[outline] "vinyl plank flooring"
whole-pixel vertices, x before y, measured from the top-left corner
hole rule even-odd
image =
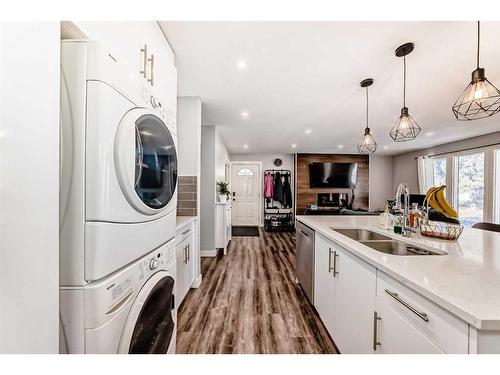
[[[199,288],[190,290],[178,311],[177,342],[177,353],[189,354],[332,354],[337,352],[334,344],[314,309],[308,301],[299,285],[295,281],[295,235],[291,233],[268,233],[259,228],[260,237],[234,237],[229,246],[227,255],[210,258],[202,258],[201,264],[203,280]]]

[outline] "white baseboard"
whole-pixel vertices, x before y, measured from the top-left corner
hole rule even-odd
[[[218,251],[219,250],[216,249],[212,250],[201,250],[200,253],[201,257],[215,257],[217,255]]]
[[[191,288],[199,288],[200,284],[201,286],[202,280],[202,274],[199,274],[198,276],[193,282],[191,286]]]

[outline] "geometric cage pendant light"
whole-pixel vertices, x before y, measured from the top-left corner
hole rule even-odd
[[[406,56],[414,50],[414,43],[406,43],[396,49],[395,54],[398,57],[403,57],[404,74],[403,87],[403,108],[401,109],[401,113],[396,123],[390,132],[391,138],[396,142],[401,142],[413,140],[417,137],[421,130],[420,126],[416,122],[409,114],[408,108],[406,106]]]
[[[368,87],[372,85],[374,81],[373,81],[372,77],[364,80],[360,82],[361,87],[366,89],[366,125],[361,143],[357,147],[359,153],[362,154],[374,153],[377,148],[377,144],[374,138],[371,133],[368,123]]]
[[[477,67],[472,73],[472,80],[454,104],[452,110],[456,118],[461,121],[469,121],[489,117],[500,112],[500,92],[485,76],[485,69],[480,67],[479,62],[480,40],[480,23],[478,20],[477,25]]]

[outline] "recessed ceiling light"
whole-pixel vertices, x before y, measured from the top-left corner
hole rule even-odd
[[[247,68],[247,65],[245,61],[238,61],[237,63],[237,67],[240,69],[244,69]]]
[[[292,148],[296,148],[298,146],[296,144],[292,144],[291,146]]]
[[[432,132],[428,132],[424,134],[427,136],[432,136],[436,133]]]
[[[242,113],[241,111],[241,117],[245,119],[248,118],[249,114],[247,111],[243,111]]]
[[[385,150],[389,149],[389,146],[385,145],[386,146],[383,146],[384,151]]]
[[[343,145],[339,145],[338,148],[339,149],[343,149],[344,146]]]
[[[249,146],[246,144],[243,145],[244,149],[248,149]]]
[[[306,129],[305,132],[305,134],[309,134],[313,131],[310,129]]]

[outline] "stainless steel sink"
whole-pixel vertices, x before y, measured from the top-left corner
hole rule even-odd
[[[345,228],[336,228],[330,227],[335,231],[340,233],[354,240],[359,241],[391,241],[391,238],[369,230],[363,229]]]
[[[361,243],[373,249],[387,254],[396,255],[405,255],[409,256],[422,255],[443,255],[443,253],[432,251],[418,247],[413,245],[398,241],[358,241]]]
[[[389,237],[367,229],[343,228],[339,228],[331,227],[331,229],[361,243],[362,244],[380,252],[393,255],[403,255],[407,256],[424,255],[444,255],[444,252],[427,250],[407,243],[395,240]]]

